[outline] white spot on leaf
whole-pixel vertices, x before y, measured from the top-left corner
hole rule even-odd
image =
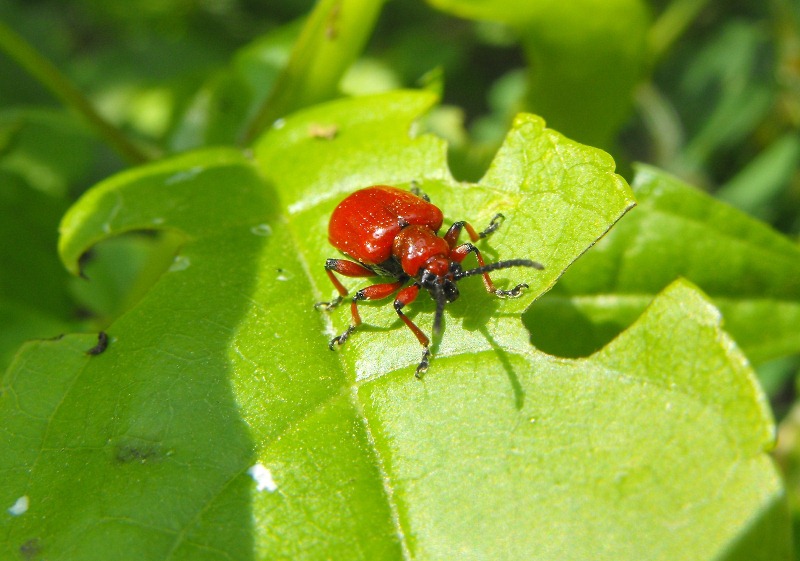
[[[258,492],[266,490],[270,492],[273,492],[277,490],[277,486],[273,478],[270,470],[261,463],[257,463],[248,469],[247,473],[251,476],[256,483]]]
[[[251,227],[250,232],[258,236],[266,237],[272,235],[272,228],[268,224],[264,223]]]
[[[172,265],[167,269],[171,272],[180,271],[187,269],[191,264],[190,259],[185,256],[179,255],[174,258]]]
[[[9,514],[14,516],[18,516],[24,514],[28,510],[29,506],[29,498],[26,494],[17,499],[15,503],[8,510]]]

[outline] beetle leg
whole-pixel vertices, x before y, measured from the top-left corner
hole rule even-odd
[[[375,272],[364,266],[358,263],[342,259],[327,259],[325,265],[325,271],[340,295],[330,302],[316,302],[315,308],[320,309],[329,310],[339,305],[344,297],[348,295],[348,291],[334,275],[335,272],[348,277],[365,277],[378,276]]]
[[[428,347],[425,347],[424,349],[422,358],[415,372],[415,378],[421,379],[423,374],[427,371],[430,361],[431,353]]]
[[[424,349],[423,356],[416,370],[415,375],[417,378],[421,378],[422,374],[426,371],[429,365],[430,353],[429,347],[430,343],[429,339],[415,323],[411,320],[402,312],[402,308],[416,299],[420,289],[420,285],[414,284],[399,291],[394,303],[394,307],[399,317],[414,334]]]
[[[352,300],[351,307],[352,323],[345,332],[338,336],[333,338],[329,343],[329,349],[333,350],[335,345],[343,345],[351,334],[361,323],[361,319],[358,310],[358,302],[362,300],[376,300],[388,297],[402,287],[406,280],[396,281],[397,282],[377,284],[366,287],[356,292]]]
[[[496,288],[493,283],[487,271],[482,273],[486,291],[503,298],[509,297],[514,298],[520,296],[524,288],[528,288],[528,284],[522,283],[509,290],[504,290]],[[479,250],[471,243],[465,243],[453,249],[450,254],[450,260],[461,263],[469,253],[474,253],[481,269],[487,266]]]
[[[505,219],[505,217],[502,213],[498,213],[491,219],[490,223],[483,231],[479,233],[479,238],[483,239],[491,234],[497,230]]]
[[[443,237],[451,248],[455,248],[457,241],[462,229],[466,229],[472,241],[475,242],[488,236],[497,230],[500,226],[505,217],[498,212],[492,219],[487,227],[479,233],[466,221],[460,221],[453,223]]]
[[[424,192],[420,189],[416,181],[412,181],[411,184],[410,192],[415,195],[421,198],[425,201],[430,203],[430,197]]]

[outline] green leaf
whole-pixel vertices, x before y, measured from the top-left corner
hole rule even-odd
[[[92,141],[87,131],[66,114],[48,110],[30,110],[13,109],[0,111],[0,171],[16,176],[32,187],[55,197],[66,197],[77,182],[85,181],[92,163]]]
[[[386,376],[361,388],[370,429],[393,486],[392,490],[412,559],[448,559],[457,550],[461,558],[550,559],[790,559],[788,521],[783,511],[780,477],[765,451],[771,447],[773,426],[766,403],[743,356],[719,327],[719,313],[689,285],[680,282],[663,293],[633,327],[597,356],[577,361],[559,360],[534,352],[505,353],[502,367],[495,366],[497,350],[477,354],[469,369],[447,359],[447,377],[432,377],[423,385]],[[518,376],[525,403],[519,406],[511,379]]]
[[[180,236],[172,237],[162,232],[155,235],[151,232],[133,232],[133,233],[103,240],[81,259],[82,277],[71,279],[70,291],[80,306],[80,311],[91,318],[91,325],[95,328],[105,328],[117,317],[134,305],[172,264],[178,247],[182,241]]]
[[[51,337],[80,328],[74,304],[68,289],[70,278],[59,264],[56,251],[58,221],[69,204],[68,195],[80,181],[85,181],[89,171],[92,146],[86,132],[67,116],[51,111],[27,110],[4,110],[0,114],[0,238],[4,241],[0,250],[0,371],[4,371],[19,346],[28,339]]]
[[[773,558],[784,558],[788,542],[780,509],[780,481],[764,451],[771,446],[772,423],[750,369],[719,326],[718,314],[692,289],[680,284],[658,299],[636,327],[595,358],[574,361],[552,358],[533,349],[517,315],[631,205],[630,192],[606,154],[565,139],[531,115],[520,115],[489,172],[478,185],[458,184],[448,175],[443,142],[414,132],[414,123],[435,99],[427,93],[399,92],[318,106],[282,120],[255,145],[253,157],[225,149],[199,151],[122,173],[92,188],[64,217],[59,250],[70,271],[78,271],[80,255],[103,239],[141,229],[169,231],[184,241],[173,263],[137,304],[108,327],[109,347],[99,355],[86,354],[98,340],[91,334],[26,345],[6,374],[0,396],[0,426],[6,439],[0,459],[0,503],[7,506],[2,558],[33,550],[50,559],[147,559],[389,559],[474,558],[641,558],[657,550],[663,559],[712,558],[725,551],[746,555],[754,541]],[[448,307],[444,337],[424,381],[413,378],[420,346],[387,305],[364,306],[365,327],[336,353],[328,351],[324,316],[311,305],[333,291],[321,265],[333,252],[324,239],[330,210],[349,190],[373,183],[410,184],[414,180],[454,219],[468,218],[481,227],[499,210],[507,216],[500,230],[480,245],[488,259],[517,256],[540,259],[547,269],[497,271],[497,283],[528,281],[532,288],[521,299],[499,302],[484,292],[479,279],[464,280],[462,298]],[[431,304],[421,298],[413,320],[430,326]],[[337,329],[347,324],[347,309],[331,315]]]
[[[130,243],[125,251],[118,251],[126,242],[118,243],[116,252],[108,251],[109,245],[99,249],[105,253],[104,264],[109,264],[106,274],[92,280],[71,278],[59,263],[56,249],[58,223],[69,205],[72,195],[98,174],[98,147],[85,128],[68,116],[54,111],[14,109],[0,112],[0,214],[4,217],[0,224],[0,239],[4,240],[0,253],[0,369],[4,370],[23,341],[57,336],[66,332],[87,329],[90,323],[104,325],[127,306],[123,297],[131,291],[130,282],[137,277],[139,267]],[[146,257],[143,247],[154,245],[152,240],[140,240],[137,257]],[[105,290],[109,299],[97,297]],[[110,278],[114,279],[114,283],[103,283]],[[135,292],[127,297],[136,298]],[[93,278],[94,270],[87,276]]]
[[[243,136],[246,127],[268,96],[281,70],[287,64],[292,44],[297,38],[300,28],[299,21],[276,29],[258,38],[237,52],[230,66],[213,75],[194,96],[172,134],[171,147],[176,151],[203,146],[234,143]]]
[[[528,282],[532,296],[540,295],[554,284],[564,269],[592,244],[633,204],[627,184],[613,172],[613,160],[603,152],[569,141],[550,129],[536,116],[520,115],[490,169],[478,185],[454,183],[447,170],[445,143],[428,136],[408,138],[409,122],[430,106],[434,99],[430,93],[393,93],[362,99],[356,114],[347,105],[316,107],[278,124],[255,147],[256,159],[277,190],[291,218],[290,226],[315,280],[316,300],[328,300],[334,291],[323,269],[325,259],[336,255],[329,246],[318,242],[327,238],[327,220],[335,205],[349,192],[370,184],[417,185],[442,207],[447,222],[468,218],[482,228],[499,211],[507,217],[500,231],[493,235],[485,254],[491,258],[527,257],[545,263],[544,273],[515,270],[499,271],[494,275],[502,286]],[[530,304],[530,297],[502,302],[501,318],[491,318],[501,306],[487,298],[479,281],[463,282],[464,297],[449,307],[453,315],[464,318],[466,330],[448,329],[439,352],[445,356],[488,348],[492,344],[481,326],[490,321],[497,321],[499,334],[518,337],[520,324],[514,316]],[[350,340],[343,354],[346,361],[354,360],[359,380],[419,362],[420,349],[412,344],[385,354],[386,331],[398,325],[398,318],[383,307],[365,305],[361,316],[370,327]],[[433,309],[430,299],[419,299],[417,323],[430,326]],[[336,332],[345,330],[350,320],[346,313],[332,314]],[[313,133],[319,129],[336,130],[335,140],[328,140]],[[331,169],[343,170],[339,177],[331,177]],[[376,122],[380,122],[381,134],[376,136]],[[483,301],[478,307],[471,301]]]
[[[479,0],[467,2],[452,0],[427,0],[440,9],[468,18],[503,22],[518,31],[529,65],[529,80],[525,108],[543,116],[551,126],[571,137],[591,145],[608,146],[630,112],[633,90],[645,72],[648,60],[647,35],[650,19],[649,8],[641,0],[584,0],[568,2],[532,2],[524,0]]]
[[[633,186],[640,206],[622,221],[613,231],[569,270],[553,292],[535,304],[525,317],[535,344],[541,349],[563,356],[584,356],[598,349],[633,321],[657,293],[679,276],[688,278],[710,295],[725,317],[725,326],[755,364],[800,351],[800,247],[767,226],[651,167],[640,166]],[[548,330],[537,328],[547,321]]]
[[[735,146],[756,133],[758,127],[765,121],[775,102],[774,74],[762,63],[764,50],[769,48],[763,28],[756,23],[734,20],[722,28],[710,42],[697,52],[693,51],[676,100],[684,113],[691,136],[680,154],[679,168],[693,174],[721,150]]]
[[[0,299],[45,314],[51,314],[66,320],[70,315],[72,306],[67,289],[68,276],[59,265],[54,247],[57,241],[56,228],[60,216],[68,205],[64,199],[43,193],[25,184],[16,177],[0,171],[0,208],[4,217],[0,222],[0,235],[4,241],[0,255]]]
[[[722,186],[716,193],[716,197],[762,219],[774,214],[775,199],[789,186],[800,156],[800,136],[793,132],[784,135],[773,142],[729,182]]]
[[[271,93],[252,122],[245,136],[246,141],[252,140],[277,119],[295,110],[336,97],[339,83],[346,70],[360,54],[371,32],[382,7],[382,0],[320,0],[309,16],[294,46],[290,59],[278,79]]]
[[[304,298],[285,298],[287,289],[305,295],[311,292],[282,221],[275,195],[246,158],[234,150],[204,150],[118,175],[92,189],[63,219],[60,252],[70,269],[76,272],[80,255],[97,241],[127,231],[162,228],[183,236],[185,242],[171,267],[143,299],[109,328],[110,347],[96,358],[83,354],[94,343],[86,337],[69,338],[52,346],[48,357],[29,350],[34,357],[19,358],[19,368],[39,359],[65,381],[49,414],[11,407],[16,422],[30,423],[36,443],[20,438],[20,452],[35,476],[20,472],[6,480],[9,489],[22,489],[31,499],[31,514],[19,517],[13,547],[37,536],[43,549],[78,559],[114,549],[122,559],[161,557],[187,558],[248,557],[254,548],[249,494],[254,487],[245,470],[255,463],[258,447],[284,433],[339,390],[342,373],[330,368],[335,358],[320,342],[318,315]],[[279,267],[297,276],[291,284],[280,280]],[[17,370],[12,367],[8,387],[13,386]],[[41,391],[58,391],[55,380]],[[21,394],[16,387],[6,397]],[[45,422],[32,423],[30,415]]]

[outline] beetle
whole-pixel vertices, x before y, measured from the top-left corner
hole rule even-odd
[[[390,277],[393,281],[371,285],[357,291],[351,301],[352,322],[346,331],[330,340],[329,349],[343,345],[361,322],[358,306],[359,301],[383,299],[395,294],[394,307],[399,317],[414,334],[424,349],[422,358],[414,373],[418,379],[427,369],[431,358],[429,337],[403,312],[403,308],[414,301],[421,289],[427,290],[436,303],[432,336],[439,337],[445,304],[456,300],[459,296],[457,282],[467,277],[482,274],[486,291],[502,298],[518,297],[528,285],[522,282],[510,290],[502,290],[495,287],[488,273],[497,270],[515,267],[545,268],[540,263],[526,259],[513,259],[486,264],[478,248],[469,242],[458,245],[458,236],[464,228],[474,243],[498,230],[504,216],[498,212],[480,234],[466,221],[454,222],[442,237],[437,234],[443,223],[443,213],[415,186],[409,191],[386,185],[374,185],[351,193],[335,208],[330,219],[328,232],[330,244],[355,261],[332,258],[326,260],[324,269],[339,294],[333,301],[316,303],[315,308],[329,310],[338,306],[349,293],[335,274],[347,277]],[[475,254],[479,267],[464,271],[461,264],[470,253]]]

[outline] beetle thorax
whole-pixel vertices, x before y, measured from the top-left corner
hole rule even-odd
[[[437,276],[443,276],[448,273],[450,264],[449,255],[450,248],[446,241],[427,226],[409,225],[402,229],[393,240],[392,254],[400,263],[405,273],[412,277],[417,277],[423,269]]]

